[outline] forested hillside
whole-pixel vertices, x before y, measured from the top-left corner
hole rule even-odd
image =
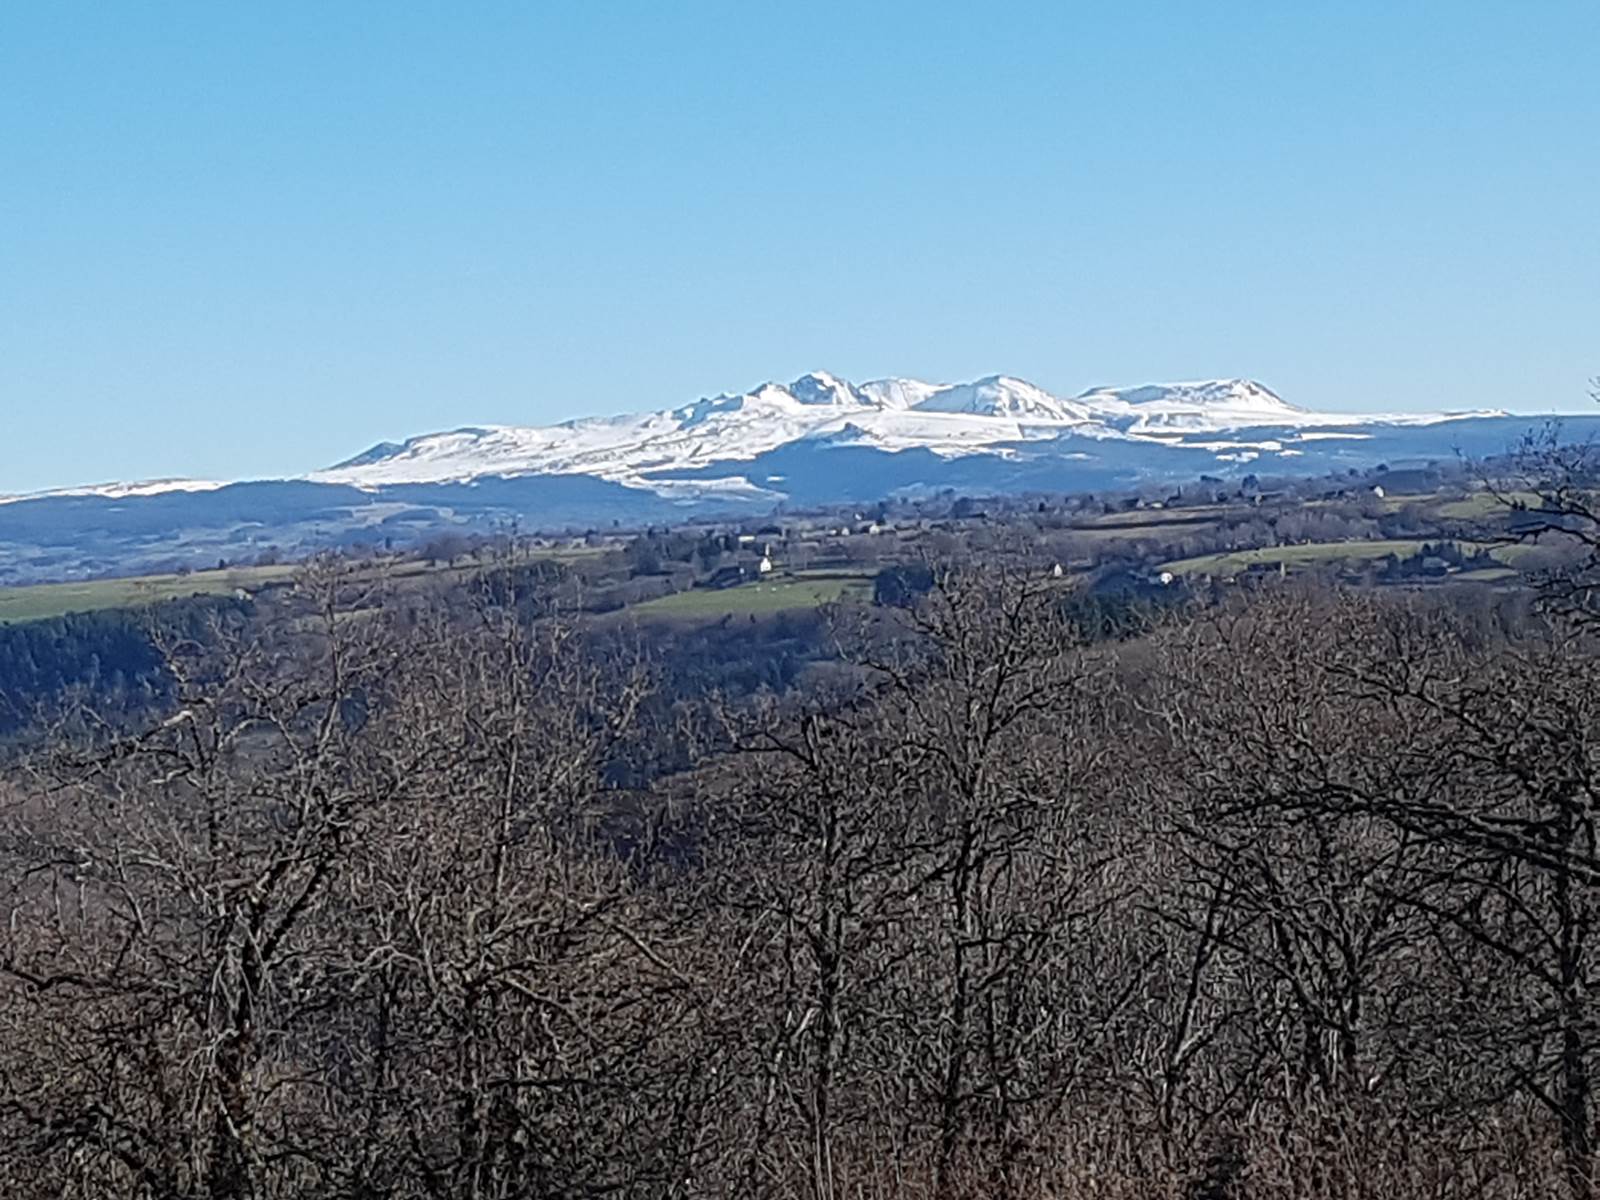
[[[157,707],[171,695],[171,681],[161,644],[211,640],[219,622],[239,621],[250,608],[246,602],[211,597],[164,603],[153,610],[120,610],[80,613],[12,625],[0,624],[0,739],[63,713],[66,707],[81,700],[100,718],[128,716]]]
[[[0,1181],[16,1197],[969,1197],[1592,1197],[1600,983],[1600,649],[1585,564],[1533,596],[1268,581],[1153,608],[1102,598],[1000,544],[969,560],[894,579],[881,603],[663,632],[566,613],[559,574],[491,568],[434,592],[399,589],[357,566],[322,562],[254,615],[187,611],[209,636],[154,635],[163,660],[129,659],[161,703],[131,727],[76,721],[9,759],[0,806]],[[1547,516],[1579,541],[1595,526],[1572,491]],[[27,626],[30,656],[52,627]]]

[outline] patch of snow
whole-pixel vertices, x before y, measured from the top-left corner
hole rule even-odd
[[[708,397],[668,410],[572,420],[551,426],[469,426],[380,445],[302,480],[375,490],[395,484],[467,483],[494,477],[586,475],[674,500],[696,496],[761,499],[778,496],[779,475],[757,484],[736,468],[782,448],[868,447],[885,452],[920,450],[948,460],[983,454],[1001,459],[1048,455],[1084,461],[1084,440],[1210,451],[1249,461],[1241,455],[1296,453],[1288,447],[1319,440],[1371,438],[1373,425],[1421,425],[1488,414],[1458,413],[1404,414],[1376,417],[1311,412],[1297,408],[1257,381],[1234,379],[1092,389],[1067,400],[1021,379],[999,374],[955,385],[892,377],[858,384],[817,370],[785,384],[766,382],[747,392]],[[166,480],[63,490],[45,495],[128,497],[175,491],[205,491],[224,485],[212,481]]]
[[[148,481],[81,486],[21,494],[0,495],[0,504],[51,498],[96,497],[115,499],[158,495],[175,492],[195,493],[216,490],[230,485],[224,481],[181,479],[164,479]]]
[[[901,410],[917,407],[941,390],[943,386],[910,379],[889,378],[863,383],[858,390],[871,403],[881,408]]]
[[[918,411],[960,414],[1000,418],[1025,418],[1035,421],[1073,423],[1089,419],[1090,411],[1084,407],[1060,400],[1026,381],[1004,376],[990,376],[975,382],[938,389],[914,406]]]

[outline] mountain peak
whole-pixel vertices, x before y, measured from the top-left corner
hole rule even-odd
[[[1081,402],[1092,404],[1110,403],[1120,405],[1179,405],[1210,410],[1267,410],[1277,413],[1298,413],[1303,411],[1289,404],[1264,384],[1246,378],[1234,378],[1145,385],[1120,388],[1103,387],[1090,389],[1076,398]]]
[[[1074,422],[1086,419],[1088,414],[1079,407],[1062,401],[1027,381],[1005,375],[990,375],[973,382],[938,389],[915,406],[918,411],[1058,422]]]
[[[823,505],[948,489],[970,494],[1116,489],[1147,481],[1264,470],[1309,475],[1462,452],[1497,454],[1519,430],[1484,413],[1355,414],[1302,411],[1256,380],[1241,378],[1094,388],[1070,400],[1003,373],[953,385],[894,377],[857,383],[817,370],[791,381],[630,414],[584,417],[546,426],[470,426],[379,444],[336,466],[295,478],[257,481],[241,488],[207,481],[162,480],[66,489],[34,496],[0,496],[0,543],[35,548],[39,565],[62,563],[56,530],[74,526],[75,570],[103,570],[108,559],[153,569],[174,554],[171,529],[182,528],[184,553],[196,561],[259,552],[261,540],[306,551],[347,540],[407,537],[425,529],[514,520],[546,529],[586,527],[600,519],[653,521],[687,513],[720,513],[779,502]],[[37,569],[13,554],[11,572]]]
[[[785,390],[795,399],[806,405],[858,406],[868,402],[853,385],[825,371],[814,371],[802,376],[789,384]]]
[[[1311,413],[1290,405],[1263,383],[1241,378],[1093,389],[1066,400],[1014,375],[992,374],[966,383],[938,384],[896,377],[857,384],[819,369],[785,384],[767,382],[748,392],[710,397],[681,407],[539,427],[471,427],[378,446],[308,479],[379,489],[390,484],[473,480],[498,476],[585,475],[647,491],[668,487],[674,476],[704,477],[716,469],[731,472],[784,448],[870,445],[885,452],[924,450],[952,458],[1046,453],[1072,439],[1205,444],[1211,451],[1270,449],[1306,429],[1339,429],[1363,422],[1352,414]],[[1425,424],[1444,416],[1368,417],[1391,425]]]

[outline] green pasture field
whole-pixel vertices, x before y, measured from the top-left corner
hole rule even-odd
[[[186,575],[165,574],[0,588],[0,624],[46,619],[71,613],[140,607],[200,595],[230,595],[240,590],[251,592],[292,579],[302,566],[290,563],[196,571]],[[372,566],[372,572],[396,581],[467,574],[483,569],[484,564],[473,559],[448,566],[416,560],[390,561]],[[570,564],[605,553],[604,547],[563,547],[531,551],[525,560],[548,559]]]
[[[722,589],[698,588],[632,605],[625,612],[643,618],[706,620],[726,616],[765,615],[820,606],[845,600],[870,598],[872,585],[866,577],[845,575],[831,576],[812,575],[804,577],[784,577]]]
[[[1392,554],[1402,558],[1414,555],[1425,544],[1437,544],[1441,539],[1418,539],[1335,542],[1278,546],[1205,555],[1166,563],[1162,569],[1178,574],[1235,575],[1256,564],[1284,565],[1289,571],[1345,562],[1372,562]],[[1532,548],[1516,545],[1498,545],[1489,547],[1492,558],[1507,567],[1512,567]],[[1473,548],[1473,543],[1459,543],[1464,550]]]
[[[200,595],[229,595],[239,590],[251,591],[289,579],[297,569],[290,564],[192,572],[187,575],[165,574],[53,584],[44,584],[0,589],[0,624],[43,619],[76,612],[142,607],[166,601]]]

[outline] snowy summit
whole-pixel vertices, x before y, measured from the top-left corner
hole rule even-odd
[[[1284,431],[1367,422],[1422,424],[1448,419],[1449,414],[1372,417],[1311,413],[1290,405],[1261,383],[1240,379],[1090,390],[1067,400],[1025,381],[1002,374],[951,386],[895,377],[854,384],[820,370],[785,384],[769,382],[743,393],[719,395],[677,408],[626,416],[581,419],[545,427],[502,426],[470,427],[380,445],[306,479],[371,488],[404,483],[463,482],[485,477],[536,474],[585,474],[630,486],[661,489],[662,476],[700,471],[714,463],[738,463],[796,444],[861,445],[887,451],[921,449],[943,456],[1012,452],[1016,447],[1074,437],[1167,443],[1173,436],[1220,435],[1211,444],[1223,449],[1276,449]],[[1220,436],[1270,427],[1274,437]],[[743,484],[730,478],[724,488]]]

